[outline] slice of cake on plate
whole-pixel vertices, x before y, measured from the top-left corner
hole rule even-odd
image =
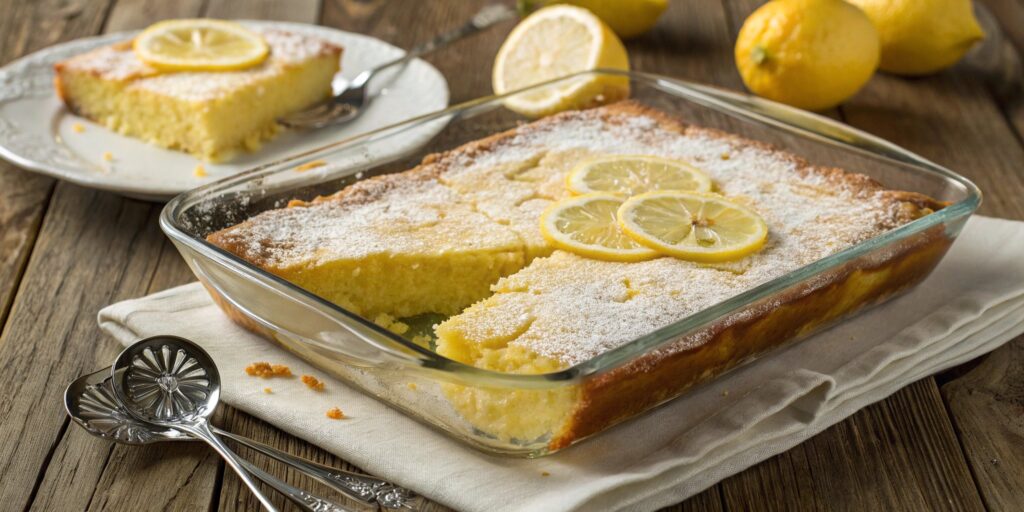
[[[225,160],[240,150],[254,150],[278,132],[277,118],[321,101],[331,94],[331,81],[339,70],[342,48],[316,37],[275,29],[248,29],[234,23],[212,20],[177,20],[155,25],[133,40],[99,48],[57,63],[55,67],[55,86],[58,94],[71,111],[125,135],[139,138],[160,146],[187,152],[207,161]]]

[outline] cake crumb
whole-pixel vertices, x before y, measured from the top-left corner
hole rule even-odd
[[[408,389],[409,389],[414,391],[418,389],[418,388],[417,384],[413,382],[409,382],[407,385]]]
[[[731,157],[732,156],[728,153],[722,153],[720,156],[721,160],[729,160]]]
[[[311,375],[301,375],[301,381],[309,388],[316,391],[324,391],[324,383],[320,381],[315,377]]]
[[[249,375],[263,378],[280,377],[291,377],[292,375],[289,366],[278,364],[271,364],[267,362],[256,362],[249,365],[245,368],[245,372]]]
[[[726,397],[729,395],[729,391],[728,390],[724,390],[721,392],[721,396]]]
[[[409,325],[396,319],[392,316],[386,313],[381,313],[374,318],[373,322],[398,335],[402,335],[409,331]]]
[[[331,419],[338,420],[346,418],[346,417],[341,409],[337,407],[333,407],[326,411],[326,416]]]
[[[84,125],[80,123],[74,123],[72,126],[72,130],[76,133],[81,133],[85,132],[86,129]]]
[[[294,170],[297,172],[302,172],[319,167],[325,166],[326,162],[323,160],[315,160],[295,167]]]
[[[102,154],[102,156],[103,160],[108,161],[108,162],[114,160],[113,154],[111,152],[107,151]]]
[[[208,174],[205,168],[202,164],[198,164],[193,171],[193,175],[198,178],[206,177]]]
[[[265,387],[263,390],[263,392],[267,394],[271,394],[272,393],[272,389],[269,387]]]
[[[550,473],[546,471],[541,472],[541,474],[542,477],[546,477],[550,476]]]

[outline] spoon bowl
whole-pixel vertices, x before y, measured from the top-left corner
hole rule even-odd
[[[113,366],[113,388],[118,398],[133,415],[147,422],[162,425],[179,425],[183,423],[195,423],[206,419],[213,413],[219,400],[220,388],[219,373],[213,360],[202,348],[188,340],[171,336],[159,336],[140,341],[126,348],[118,357]]]
[[[167,441],[191,441],[197,438],[176,430],[137,420],[126,411],[114,392],[108,370],[101,370],[80,377],[71,383],[65,391],[65,407],[71,419],[94,436],[124,444],[141,445]],[[275,477],[242,459],[243,466],[261,480],[293,501],[301,509],[307,512],[346,512],[346,509],[328,500],[302,490]]]
[[[208,418],[214,411],[219,400],[220,378],[215,364],[207,352],[191,341],[173,336],[156,336],[136,342],[123,350],[114,363],[111,372],[113,391],[127,413],[136,420],[189,434],[206,442],[217,451],[259,500],[265,509],[276,512],[277,508],[262,491],[242,460],[213,433]]]

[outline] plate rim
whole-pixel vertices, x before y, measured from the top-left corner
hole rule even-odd
[[[89,188],[117,193],[126,196],[151,201],[165,201],[192,188],[144,185],[129,181],[104,179],[79,169],[49,164],[22,154],[8,147],[5,140],[0,139],[0,157],[22,170],[36,173]],[[68,56],[64,54],[76,54],[132,37],[142,30],[130,30],[84,37],[52,45],[13,60],[0,68],[0,85],[5,85],[29,77],[36,67],[44,67],[50,70],[48,79],[52,80],[52,67],[55,62]],[[407,51],[379,38],[322,25],[287,21],[234,19],[239,23],[270,28],[277,28],[315,35],[319,33],[332,37],[342,36],[392,48],[403,53]],[[444,105],[450,105],[450,89],[443,73],[425,59],[417,58],[412,61],[438,77]],[[17,96],[5,98],[0,94],[0,104],[17,101]],[[105,127],[100,126],[113,136],[128,137],[114,132]],[[50,87],[50,98],[56,98],[56,92]],[[0,117],[0,121],[11,122],[10,118]],[[247,167],[230,176],[246,172]],[[274,160],[289,157],[288,153]],[[261,163],[254,163],[251,167],[258,167]],[[60,109],[66,111],[66,107],[61,105]],[[356,133],[343,138],[360,135]],[[154,145],[154,149],[164,149]],[[200,182],[196,187],[204,185]]]

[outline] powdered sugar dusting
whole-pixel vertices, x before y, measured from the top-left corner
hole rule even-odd
[[[537,257],[527,267],[493,285],[495,295],[463,312],[444,326],[459,330],[467,339],[490,340],[496,336],[569,365],[579,363],[898,225],[898,202],[861,178],[831,170],[814,168],[786,154],[742,139],[698,128],[671,129],[653,117],[604,109],[562,115],[519,128],[511,135],[445,154],[417,170],[385,181],[388,185],[358,184],[347,194],[311,206],[270,211],[221,235],[248,258],[280,265],[304,264],[310,260],[357,257],[372,251],[422,251],[432,246],[468,250],[497,245]],[[549,248],[539,233],[538,217],[544,206],[565,195],[564,180],[573,163],[591,154],[646,154],[685,160],[711,175],[717,191],[758,211],[769,225],[769,241],[761,251],[735,262],[707,266],[667,257],[639,263],[617,263],[592,260]],[[419,238],[420,229],[389,229],[389,225],[418,225],[442,226]]]
[[[563,152],[649,154],[686,160],[711,175],[718,192],[752,207],[764,217],[771,231],[765,249],[738,261],[708,266],[667,257],[640,263],[601,262],[558,251],[549,257],[535,260],[524,270],[499,282],[494,289],[500,296],[467,311],[459,325],[469,339],[485,339],[486,333],[528,324],[511,342],[572,366],[695,313],[763,283],[894,227],[893,201],[870,187],[848,185],[845,175],[807,169],[803,162],[760,145],[692,127],[682,134],[662,128],[654,119],[640,116],[605,117],[597,110],[562,118],[559,123],[543,123],[526,126],[485,153],[452,154],[447,162],[451,181],[545,154],[537,166],[552,174],[544,181],[525,182],[538,191],[551,182],[561,188],[568,168],[544,167],[544,162]],[[476,194],[486,202],[488,212],[505,209],[503,216],[513,218],[515,199],[523,196],[521,179],[504,184],[493,183],[488,195],[504,190],[505,199]],[[535,217],[529,229],[538,229]]]
[[[280,268],[315,265],[337,260],[356,259],[379,255],[435,255],[453,251],[520,252],[520,241],[505,228],[495,225],[468,205],[461,203],[453,191],[435,181],[409,180],[377,195],[370,201],[354,200],[331,200],[265,212],[247,222],[218,234],[217,242],[228,246],[247,259],[260,262],[267,267]]]
[[[317,57],[340,54],[340,48],[319,38],[275,29],[252,29],[260,33],[270,48],[270,54],[264,62],[252,68],[235,71],[203,72],[170,72],[162,73],[139,60],[132,50],[130,42],[124,42],[100,48],[68,60],[60,65],[69,72],[92,73],[106,80],[130,82],[128,87],[137,88],[177,98],[194,101],[214,99],[228,92],[278,74],[286,67],[303,63]]]

